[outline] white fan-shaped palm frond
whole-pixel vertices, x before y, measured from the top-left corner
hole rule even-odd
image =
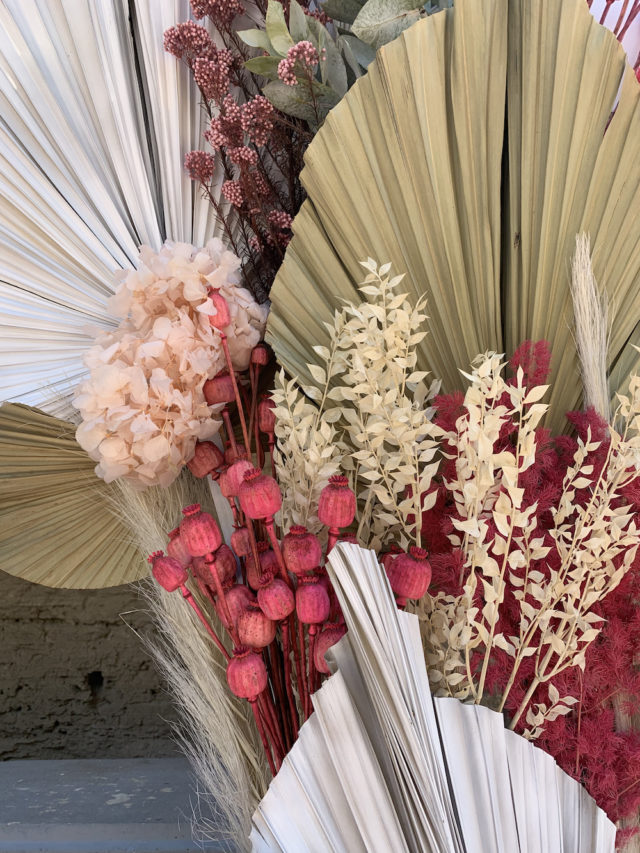
[[[89,3],[8,0],[0,6],[0,242],[0,399],[22,401],[68,417],[70,406],[62,401],[83,375],[82,356],[92,340],[87,326],[111,326],[105,303],[111,293],[114,270],[134,265],[140,244],[159,248],[164,239],[202,243],[217,231],[211,207],[181,168],[185,153],[199,146],[206,115],[199,104],[199,94],[186,68],[162,50],[163,30],[190,15],[188,0],[157,0],[153,3],[119,0]]]

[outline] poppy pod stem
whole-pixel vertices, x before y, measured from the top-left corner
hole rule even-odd
[[[277,558],[279,570],[282,578],[291,589],[292,584],[287,571],[282,554],[279,541],[276,535],[273,516],[264,520],[268,536],[275,554]]]
[[[210,573],[216,590],[216,594],[218,598],[226,625],[233,642],[237,645],[237,640],[230,611],[226,600],[224,590],[217,570],[215,558],[213,554],[209,554],[205,559],[210,569]]]
[[[306,663],[306,655],[304,631],[304,624],[298,619],[298,643],[300,651],[299,657],[298,674],[301,698],[302,699],[304,719],[308,719],[309,713],[309,689],[307,680]]]
[[[295,740],[298,735],[298,718],[295,700],[292,687],[291,651],[290,638],[290,618],[281,622],[284,667],[285,687],[289,704],[289,708],[293,730],[293,739]]]
[[[212,605],[215,605],[215,598],[210,589],[200,578],[196,576],[195,579],[200,592],[205,598],[209,600]]]
[[[284,711],[286,704],[282,680],[282,670],[278,653],[278,644],[275,642],[269,645],[270,666],[273,679],[273,684],[276,701],[276,706],[278,717],[278,724],[283,736],[285,749],[283,754],[286,754],[292,745],[290,730],[287,717]]]
[[[245,523],[249,536],[252,557],[256,568],[260,576],[262,576],[256,537],[252,519],[246,517]]]
[[[245,447],[249,453],[250,446],[243,406],[231,357],[228,345],[227,336],[225,332],[219,330],[229,372],[233,385],[236,402],[240,419]]]
[[[257,699],[258,697],[249,700],[252,710],[254,718],[267,759],[273,776],[277,773],[273,758],[271,753],[266,735],[264,726],[259,709]]]
[[[257,699],[261,708],[267,732],[271,740],[276,767],[279,771],[285,753],[272,700],[267,688]]]
[[[317,671],[315,668],[314,660],[317,631],[317,625],[310,625],[309,630],[308,668],[309,690],[310,694],[316,691],[316,679]],[[309,706],[311,707],[311,702],[309,702]]]
[[[227,434],[227,438],[230,443],[234,453],[237,457],[238,451],[237,444],[235,438],[230,419],[228,408],[227,409],[226,405],[222,412],[223,420]]]
[[[232,659],[223,644],[211,626],[200,608],[193,598],[192,594],[185,585],[181,585],[181,591],[183,596],[187,602],[192,608],[220,651],[228,662]]]

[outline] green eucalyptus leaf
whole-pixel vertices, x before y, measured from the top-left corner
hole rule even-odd
[[[289,86],[278,79],[267,84],[262,90],[264,95],[272,104],[275,108],[286,114],[305,120],[315,126],[322,121],[331,108],[339,102],[340,98],[330,87],[314,81],[313,90],[316,98],[317,112],[314,108],[308,86],[301,84],[294,86]]]
[[[376,53],[374,48],[354,36],[349,34],[346,34],[340,37],[346,44],[351,51],[361,67],[366,69],[375,58]]]
[[[340,52],[332,38],[323,26],[324,37],[319,42],[319,47],[320,51],[325,50],[324,61],[321,57],[320,64],[321,73],[323,83],[326,83],[341,97],[345,95],[348,89],[345,62]]]
[[[320,8],[330,17],[334,20],[349,24],[353,24],[356,18],[364,4],[358,0],[326,0],[326,2],[322,3]]]
[[[281,3],[276,0],[269,0],[265,23],[267,35],[276,52],[283,57],[287,56],[288,51],[295,43],[289,32],[285,19],[283,7]]]
[[[350,69],[356,79],[362,76],[362,69],[361,64],[356,57],[350,45],[345,36],[339,36],[336,41],[336,44],[342,55],[348,69]]]
[[[273,55],[274,49],[267,34],[264,30],[256,29],[252,29],[250,30],[246,30],[238,31],[237,35],[241,38],[244,43],[252,47],[260,48]]]
[[[278,64],[283,60],[278,56],[264,56],[253,58],[244,63],[244,67],[252,73],[267,77],[277,77]]]
[[[289,18],[289,26],[291,35],[295,43],[309,39],[309,35],[308,18],[305,14],[301,6],[295,0],[291,0]]]
[[[420,18],[423,4],[415,0],[367,0],[357,17],[353,25],[353,33],[364,42],[376,49],[393,40]]]

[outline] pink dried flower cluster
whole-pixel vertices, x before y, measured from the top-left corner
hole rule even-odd
[[[286,85],[293,86],[297,84],[296,67],[299,73],[305,73],[312,72],[318,64],[319,59],[318,52],[311,42],[307,41],[301,41],[294,45],[290,48],[285,59],[281,60],[278,66],[278,76]]]
[[[188,21],[175,25],[164,32],[164,50],[185,62],[191,67],[197,58],[210,58],[216,49],[206,28],[192,21]]]
[[[193,64],[193,70],[195,81],[207,99],[219,103],[224,98],[228,91],[230,83],[230,76],[234,61],[233,56],[230,51],[225,49],[221,50],[214,48],[211,57],[197,57]]]
[[[244,8],[238,0],[190,0],[190,4],[194,15],[197,19],[201,19],[208,16],[217,28],[225,28],[232,22],[234,18],[244,12]]]
[[[193,15],[198,19],[206,19],[206,28],[192,21],[172,27],[165,34],[165,49],[189,66],[211,121],[204,137],[214,150],[210,160],[206,151],[191,151],[185,158],[184,165],[190,177],[199,183],[223,227],[227,242],[241,261],[244,279],[251,291],[261,299],[267,296],[290,237],[289,229],[268,214],[280,213],[293,218],[304,199],[304,192],[299,179],[306,147],[313,135],[305,121],[279,113],[261,92],[264,80],[244,67],[252,53],[232,31],[232,20],[244,10],[238,0],[191,0]],[[317,52],[308,41],[291,53],[291,61],[299,71],[318,62]],[[217,173],[225,175],[221,198],[217,187],[212,189],[212,180]],[[268,7],[264,0],[257,0],[257,10],[265,16]],[[216,32],[216,45],[211,41],[207,29],[211,24]],[[300,0],[306,14],[309,0]],[[290,11],[284,2],[285,16]]]
[[[185,157],[185,168],[192,180],[196,180],[205,184],[210,181],[215,171],[215,158],[211,153],[202,151],[191,151]]]
[[[83,419],[76,433],[79,444],[98,462],[96,473],[107,481],[122,477],[136,486],[169,485],[191,457],[197,440],[210,437],[220,428],[204,398],[203,384],[225,366],[220,334],[208,321],[216,313],[208,288],[217,288],[227,301],[231,321],[225,331],[233,364],[239,371],[247,368],[252,349],[262,337],[268,309],[257,304],[249,292],[238,285],[239,259],[217,240],[211,240],[203,250],[187,244],[165,244],[158,254],[147,247],[141,248],[139,269],[126,273],[110,302],[112,313],[124,319],[117,330],[100,336],[84,358],[91,376],[78,387],[74,402]]]

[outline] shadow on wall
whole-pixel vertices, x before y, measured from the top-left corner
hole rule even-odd
[[[176,713],[156,671],[136,634],[119,616],[126,613],[127,622],[140,632],[150,631],[150,622],[134,587],[122,587],[100,591],[54,590],[32,584],[0,572],[0,760],[15,759],[111,758],[164,757],[178,754],[166,720],[176,719]]]

